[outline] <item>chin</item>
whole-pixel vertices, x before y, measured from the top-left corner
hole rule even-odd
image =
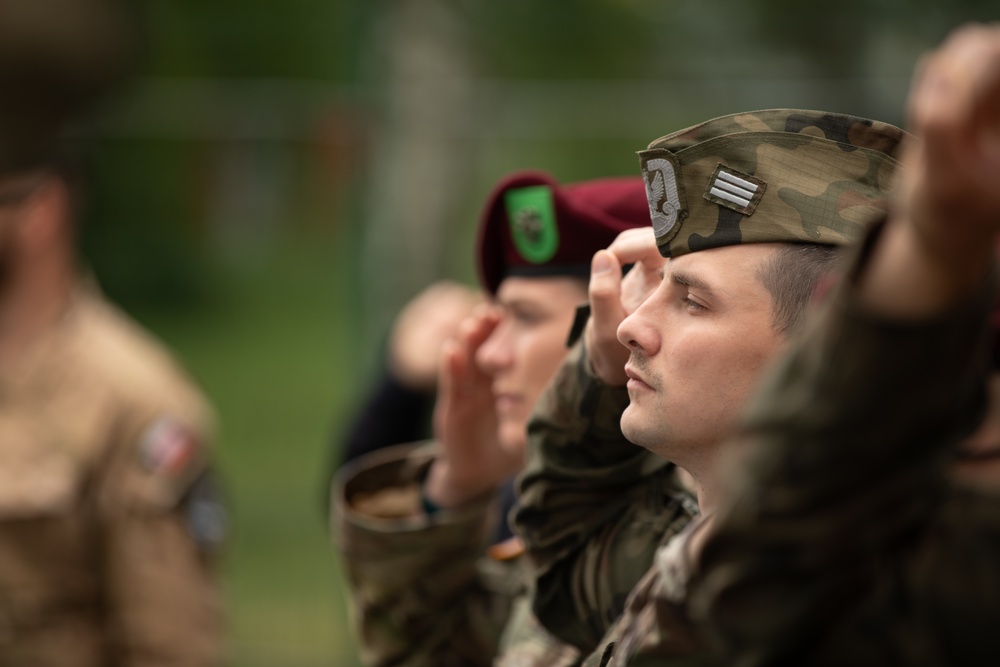
[[[633,443],[638,444],[635,439],[640,434],[636,427],[637,415],[635,414],[636,410],[635,405],[631,403],[624,411],[620,420],[620,425],[623,435]]]
[[[624,436],[632,443],[645,448],[650,449],[656,444],[656,439],[649,429],[644,427],[641,417],[634,406],[630,405],[623,414],[620,423],[621,430]]]
[[[508,452],[512,453],[523,452],[526,446],[527,435],[526,432],[526,423],[521,422],[515,423],[502,423],[499,428],[498,439],[501,448]]]

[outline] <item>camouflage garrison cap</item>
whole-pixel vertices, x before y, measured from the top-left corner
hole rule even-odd
[[[561,185],[549,174],[539,171],[519,171],[507,176],[496,185],[488,198],[480,220],[477,244],[477,268],[481,284],[491,293],[495,294],[502,280],[508,276],[589,275],[590,262],[594,253],[608,246],[620,232],[630,228],[648,226],[650,221],[643,180],[637,177],[606,178]]]
[[[0,174],[32,167],[49,157],[60,137],[88,106],[94,103],[113,86],[122,81],[136,51],[136,11],[129,0],[1,0],[0,5]]]
[[[717,118],[657,139],[639,153],[657,244],[663,256],[674,257],[700,250],[736,244],[762,242],[801,242],[840,245],[854,241],[868,225],[886,212],[888,191],[893,187],[899,148],[906,133],[893,125],[852,116],[806,110],[776,109],[736,114]]]

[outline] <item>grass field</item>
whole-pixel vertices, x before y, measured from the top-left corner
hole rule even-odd
[[[350,281],[345,252],[333,239],[287,242],[256,262],[217,266],[220,287],[211,305],[194,311],[140,311],[133,314],[170,345],[208,393],[219,411],[222,428],[218,455],[232,510],[232,539],[223,560],[230,626],[232,667],[348,667],[358,664],[349,628],[338,560],[331,548],[321,509],[332,437],[358,389],[359,362],[345,318],[350,309]]]

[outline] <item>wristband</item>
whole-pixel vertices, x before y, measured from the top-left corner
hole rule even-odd
[[[421,506],[424,512],[428,517],[432,517],[439,512],[442,508],[429,499],[422,487],[420,497]]]

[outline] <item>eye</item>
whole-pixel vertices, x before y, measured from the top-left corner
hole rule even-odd
[[[697,312],[708,311],[707,307],[698,302],[691,298],[690,294],[686,294],[681,300],[685,307],[691,312]]]
[[[541,314],[536,311],[522,308],[512,308],[509,312],[512,319],[518,323],[524,325],[533,325],[541,322],[544,318]]]

